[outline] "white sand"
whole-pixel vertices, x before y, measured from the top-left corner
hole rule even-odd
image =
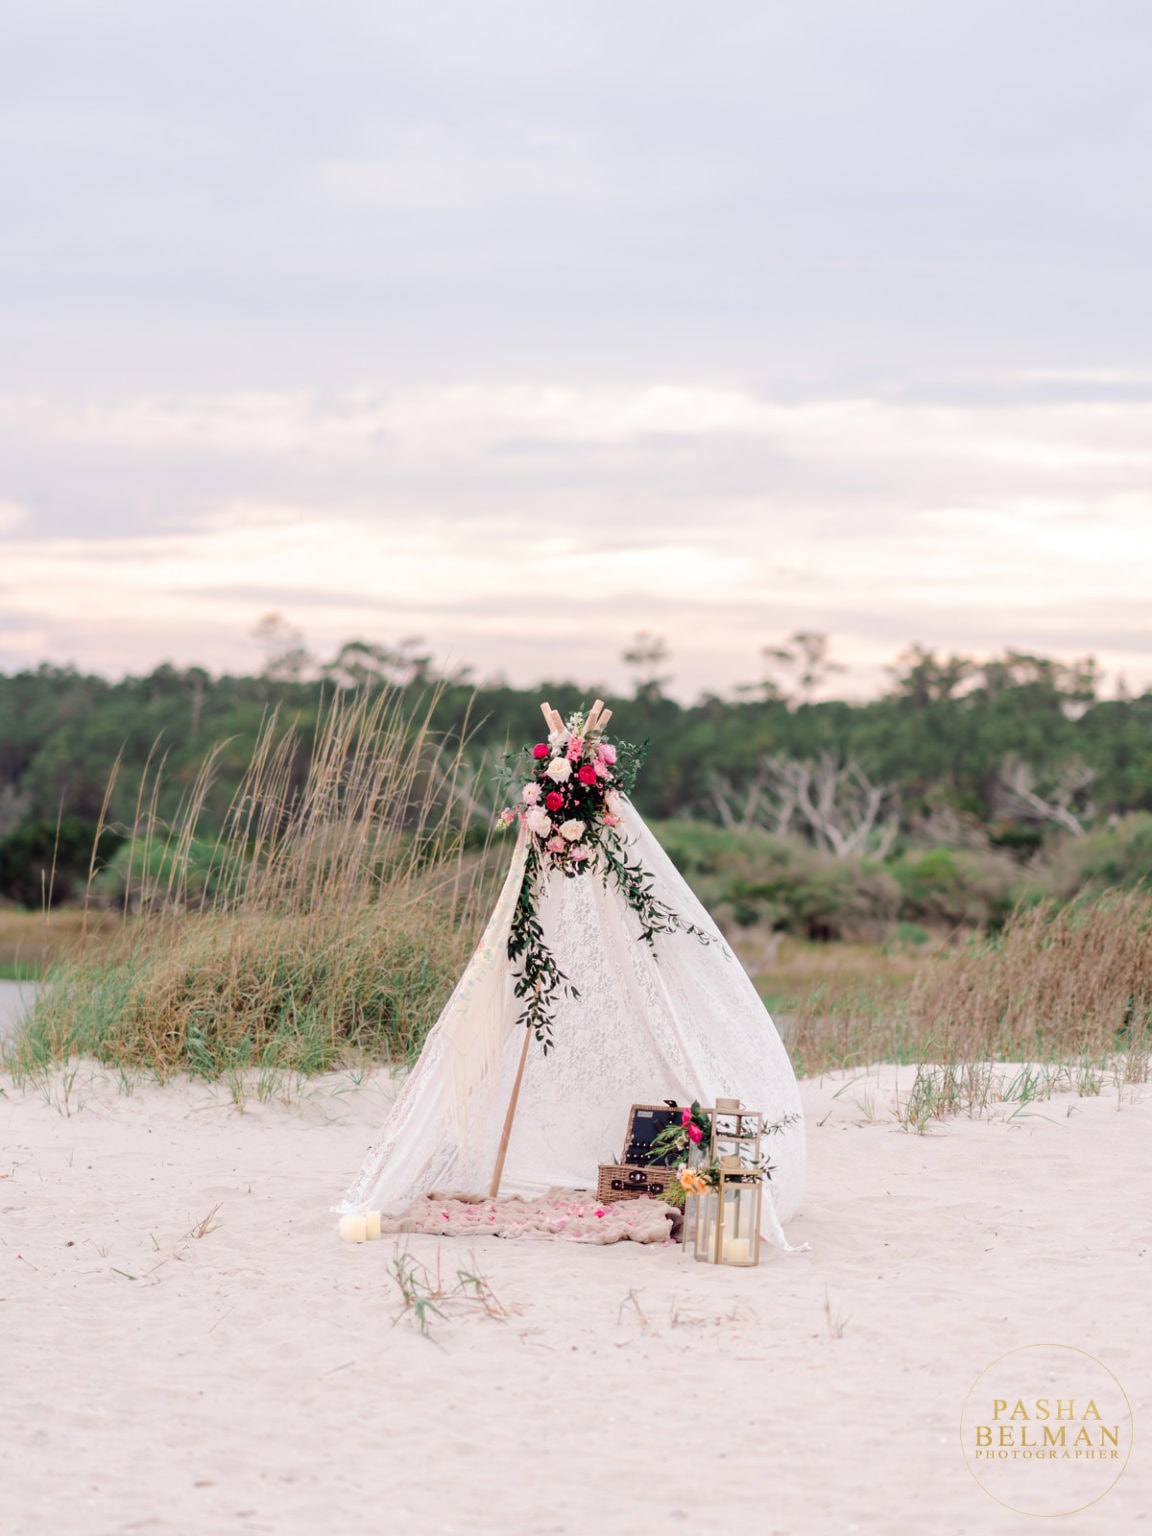
[[[901,1132],[886,1115],[893,1070],[844,1090],[845,1078],[805,1084],[811,1159],[808,1195],[789,1236],[812,1243],[810,1254],[773,1254],[754,1272],[697,1266],[677,1249],[480,1241],[472,1252],[512,1317],[461,1316],[435,1326],[431,1343],[398,1317],[398,1291],[387,1273],[396,1240],[356,1247],[337,1242],[328,1209],[355,1168],[387,1101],[387,1080],[325,1079],[296,1104],[249,1102],[241,1115],[220,1088],[140,1085],[131,1097],[85,1066],[65,1106],[59,1077],[50,1102],[1,1078],[0,1117],[0,1528],[7,1536],[234,1533],[620,1533],[737,1528],[709,1522],[724,1509],[749,1534],[1034,1532],[1039,1522],[996,1505],[969,1476],[959,1446],[960,1407],[974,1376],[1003,1352],[1031,1342],[1064,1342],[1102,1357],[1126,1386],[1136,1414],[1136,1451],[1114,1490],[1091,1511],[1054,1524],[1063,1533],[1152,1531],[1148,1407],[1152,1369],[1152,1092],[1051,1100],[1012,1120],[952,1121],[923,1138]],[[470,1254],[453,1242],[413,1238],[412,1251],[451,1274]],[[184,1235],[217,1204],[219,1228],[198,1239]],[[846,1322],[835,1338],[825,1297]]]

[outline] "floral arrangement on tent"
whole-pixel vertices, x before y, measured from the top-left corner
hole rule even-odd
[[[547,702],[541,706],[548,729],[547,738],[510,757],[508,774],[513,786],[519,784],[516,803],[499,813],[502,826],[520,825],[526,842],[525,874],[508,941],[508,954],[516,971],[515,994],[525,1003],[517,1022],[532,1030],[546,1053],[552,1046],[553,1006],[558,995],[579,997],[547,947],[538,917],[538,900],[542,880],[554,873],[570,879],[595,871],[605,882],[614,881],[629,907],[641,919],[640,939],[654,949],[655,934],[684,931],[707,945],[712,936],[684,919],[653,895],[651,874],[631,855],[620,830],[623,799],[632,789],[645,749],[630,743],[608,741],[603,734],[612,713],[597,699],[589,712],[576,711],[565,721]]]

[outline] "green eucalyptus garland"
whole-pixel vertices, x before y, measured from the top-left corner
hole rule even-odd
[[[519,819],[527,842],[525,871],[506,945],[514,969],[516,997],[524,1004],[516,1022],[531,1030],[546,1053],[553,1047],[552,1027],[556,1002],[560,997],[579,998],[579,991],[563,972],[546,944],[538,908],[543,882],[553,874],[575,879],[597,871],[606,886],[612,881],[641,923],[639,938],[655,952],[655,937],[681,931],[708,945],[713,936],[682,917],[653,893],[653,874],[632,854],[620,833],[619,798],[631,788],[645,749],[627,743],[609,744],[582,713],[577,713],[545,742],[513,756],[508,777],[529,776],[520,793],[521,805],[501,813],[505,826]]]

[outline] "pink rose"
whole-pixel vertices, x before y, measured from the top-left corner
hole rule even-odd
[[[548,745],[544,743],[537,743],[533,749],[533,758],[540,759],[548,757],[550,753],[550,749]]]
[[[691,1109],[685,1108],[682,1112],[682,1125],[686,1126],[691,1123]]]
[[[550,812],[554,812],[562,808],[564,803],[563,796],[557,791],[551,791],[545,798],[544,804]]]
[[[610,765],[615,764],[617,760],[617,754],[615,746],[610,743],[601,743],[598,749],[598,756],[600,761]]]
[[[547,846],[550,851],[554,853],[561,853],[565,851],[567,846],[563,838],[558,835],[553,837],[548,841]]]
[[[577,775],[578,780],[586,786],[590,786],[596,782],[596,773],[594,768],[589,765],[584,765],[579,768]]]
[[[687,1128],[689,1137],[692,1142],[697,1144],[701,1142],[703,1134],[701,1129],[696,1123],[689,1123]]]

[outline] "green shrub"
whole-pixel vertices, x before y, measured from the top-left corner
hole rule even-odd
[[[739,832],[699,823],[664,822],[653,828],[665,849],[703,901],[722,921],[728,920],[742,927],[761,923],[803,937],[821,940],[883,938],[897,917],[900,889],[883,864],[868,860],[840,860],[797,839],[777,837],[757,829]]]
[[[924,850],[908,850],[887,866],[900,888],[899,915],[902,921],[953,928],[994,929],[1002,925],[1019,901],[1027,898],[1037,885],[1034,878],[1028,876],[1008,854],[990,850],[956,849],[942,846]]]
[[[92,896],[99,905],[121,907],[133,913],[165,903],[179,882],[183,882],[181,900],[197,906],[214,901],[224,891],[231,888],[244,866],[244,853],[212,839],[191,838],[185,847],[146,838],[124,840],[93,882]]]
[[[0,894],[30,910],[59,905],[73,899],[82,892],[87,880],[98,828],[95,824],[76,817],[65,817],[59,823],[46,821],[30,823],[15,830],[0,842]],[[99,856],[103,860],[115,852],[124,838],[105,827],[100,833]]]
[[[1152,883],[1152,813],[1135,812],[1078,838],[1065,838],[1048,855],[1048,883],[1053,894],[1066,899],[1085,889],[1130,888],[1142,882]]]

